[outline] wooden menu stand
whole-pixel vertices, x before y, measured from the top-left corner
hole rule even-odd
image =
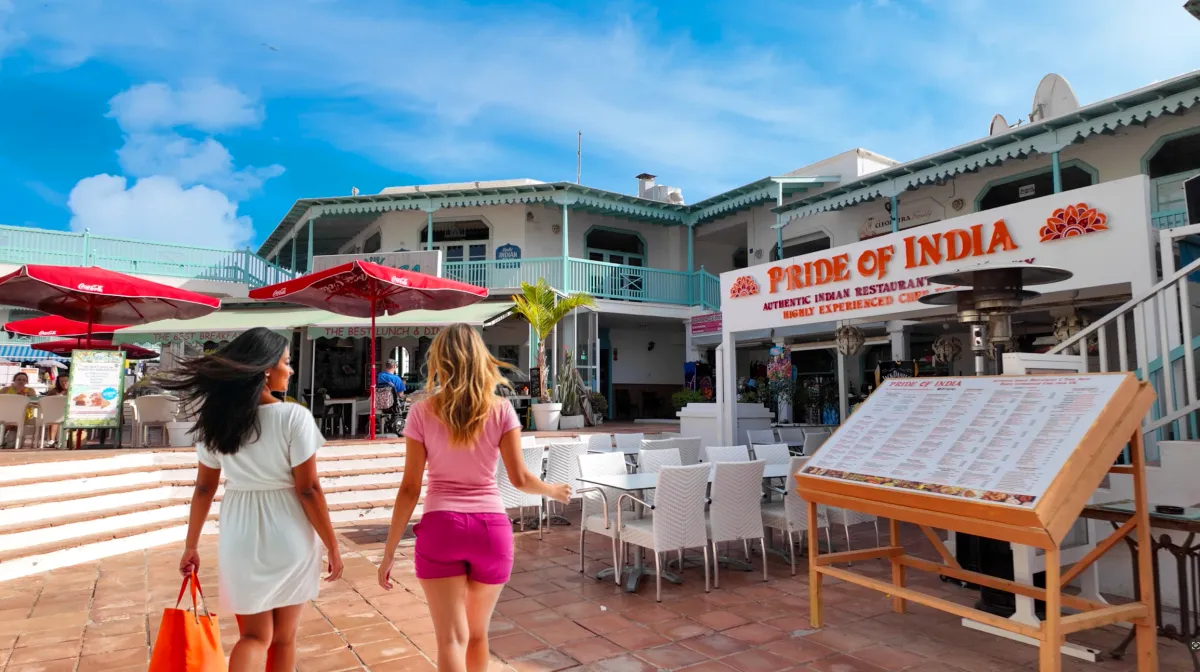
[[[1140,424],[1155,399],[1153,390],[1130,374],[1106,374],[1126,377],[1033,507],[997,504],[799,473],[795,476],[799,493],[807,502],[811,625],[822,628],[821,578],[828,576],[890,595],[894,612],[904,613],[907,600],[1038,640],[1040,672],[1058,672],[1062,669],[1060,648],[1067,634],[1119,622],[1134,623],[1138,672],[1156,672],[1158,668],[1151,543],[1138,543],[1140,601],[1116,606],[1064,594],[1061,589],[1124,537],[1136,530],[1140,539],[1151,537]],[[933,529],[942,528],[1043,549],[1046,555],[1046,589],[963,570]],[[1133,475],[1136,514],[1075,564],[1063,571],[1059,560],[1062,541],[1107,473]],[[934,573],[1045,601],[1045,618],[1040,627],[1030,626],[906,587],[905,572],[910,569]],[[889,545],[869,549],[819,554],[816,519],[818,503],[889,518]],[[942,559],[941,564],[906,554],[898,530],[900,521],[918,525]],[[891,582],[862,575],[834,565],[884,557],[891,563]],[[1127,443],[1131,446],[1132,464],[1112,466]],[[1064,616],[1063,607],[1079,611]]]

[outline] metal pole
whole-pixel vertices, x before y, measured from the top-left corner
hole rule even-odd
[[[581,183],[581,144],[582,132],[578,130],[577,137],[577,176],[576,183],[579,184]]]

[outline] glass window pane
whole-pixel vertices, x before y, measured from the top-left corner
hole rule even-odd
[[[486,260],[487,248],[486,244],[473,244],[469,246],[468,257],[469,261],[479,261]]]

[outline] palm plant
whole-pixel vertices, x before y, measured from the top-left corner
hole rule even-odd
[[[551,403],[547,372],[545,344],[554,328],[564,317],[577,308],[594,305],[593,297],[584,293],[576,293],[560,297],[546,282],[544,278],[540,278],[535,286],[522,281],[521,286],[522,293],[511,297],[515,305],[514,311],[528,322],[537,338],[537,366],[540,373],[541,387],[537,392],[539,403]]]

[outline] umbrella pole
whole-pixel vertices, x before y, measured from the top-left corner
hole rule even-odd
[[[94,321],[94,305],[89,302],[88,312],[87,335],[86,345],[89,350],[92,346],[92,333]]]
[[[369,439],[373,441],[376,437],[376,379],[377,375],[376,364],[376,299],[372,294],[371,305],[370,355],[371,371],[369,384],[370,396]]]

